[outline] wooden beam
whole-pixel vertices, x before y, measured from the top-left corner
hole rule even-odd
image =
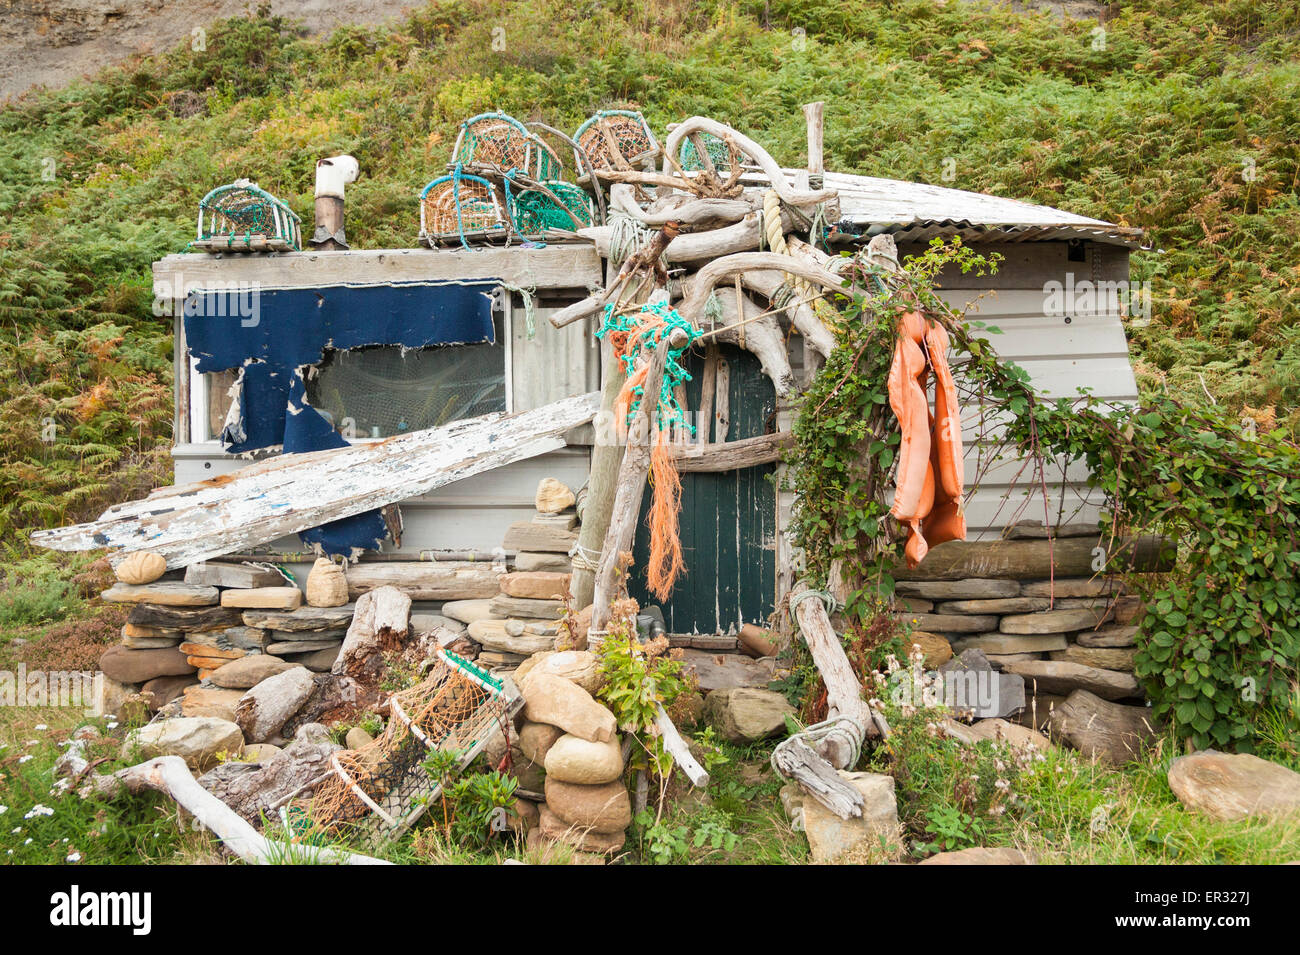
[[[437,601],[485,598],[494,597],[499,591],[502,572],[486,561],[427,561],[393,562],[367,561],[348,566],[346,573],[350,600],[355,600],[361,595],[385,586],[393,587],[413,600]]]
[[[691,753],[688,745],[675,726],[662,705],[656,703],[656,717],[655,724],[663,741],[664,748],[674,759],[677,766],[688,778],[694,787],[703,788],[708,786],[711,776],[695,759]]]
[[[31,540],[39,546],[60,550],[114,549],[118,558],[135,550],[149,550],[164,556],[172,569],[265,543],[321,524],[395,503],[483,472],[564,447],[563,432],[592,420],[598,407],[597,393],[571,397],[533,410],[512,414],[490,414],[373,443],[301,454],[282,455],[204,482],[164,490],[146,499],[109,509],[97,522],[36,532]]]
[[[720,472],[778,462],[789,448],[793,446],[794,436],[789,431],[733,441],[683,445],[674,449],[675,464],[680,472],[703,473]]]

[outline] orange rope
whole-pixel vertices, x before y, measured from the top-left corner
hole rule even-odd
[[[678,577],[686,570],[679,532],[679,516],[681,508],[681,482],[666,431],[661,431],[652,452],[650,473],[652,488],[652,501],[647,521],[651,534],[647,581],[650,591],[661,600],[667,600]]]

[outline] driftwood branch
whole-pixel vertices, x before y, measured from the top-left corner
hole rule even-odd
[[[695,759],[690,752],[688,745],[662,706],[656,703],[656,724],[665,749],[674,759],[675,763],[690,780],[693,786],[704,789],[709,784],[710,775]]]
[[[788,396],[795,386],[795,380],[790,364],[785,339],[774,314],[767,314],[747,296],[742,296],[743,315],[739,313],[735,293],[729,290],[723,289],[715,293],[720,304],[723,322],[707,336],[718,341],[737,345],[758,357],[764,373],[772,382],[778,399]]]
[[[750,467],[777,462],[793,444],[793,434],[789,432],[778,432],[730,442],[724,442],[680,445],[674,448],[674,462],[679,472],[693,472],[697,473],[718,472]],[[701,428],[705,421],[701,416]]]
[[[832,812],[842,818],[861,817],[865,801],[863,795],[838,774],[837,770],[796,735],[781,743],[773,752],[771,760],[774,769],[784,778],[795,780],[810,795]]]

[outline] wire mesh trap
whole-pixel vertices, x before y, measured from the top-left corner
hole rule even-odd
[[[504,206],[496,186],[482,177],[467,174],[458,168],[450,174],[433,180],[422,190],[420,200],[420,239],[430,244],[459,239],[463,245],[468,237],[486,238],[508,235],[509,223]]]
[[[590,161],[590,165],[596,169],[638,168],[644,163],[658,157],[661,147],[641,113],[628,110],[604,110],[596,113],[580,126],[573,137]],[[575,159],[581,161],[575,150]]]
[[[285,202],[266,192],[248,180],[237,180],[232,183],[214,188],[200,201],[197,225],[197,238],[189,247],[199,251],[298,251],[301,247],[301,220]]]
[[[590,196],[581,188],[565,181],[542,182],[538,188],[525,189],[515,196],[511,207],[512,219],[517,230],[525,236],[541,236],[551,229],[572,231],[592,225],[592,204]]]
[[[465,167],[478,172],[493,170],[501,174],[516,171],[539,181],[561,178],[562,170],[561,162],[553,149],[516,119],[504,113],[497,112],[478,115],[462,122],[453,151],[451,165]]]
[[[459,753],[458,771],[468,766],[495,734],[505,733],[504,726],[522,707],[522,698],[512,684],[496,680],[472,663],[441,649],[429,676],[424,681],[394,695],[390,701],[390,718],[383,734],[360,749],[335,752],[331,758],[331,775],[320,785],[310,803],[309,817],[319,826],[336,835],[354,834],[371,843],[392,840],[409,828],[441,793],[441,786],[421,765],[434,749]]]

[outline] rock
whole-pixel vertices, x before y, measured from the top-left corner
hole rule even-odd
[[[209,717],[234,722],[237,704],[244,694],[241,690],[225,689],[208,686],[192,685],[181,690],[181,714],[186,717]]]
[[[286,578],[273,568],[241,563],[224,563],[216,561],[202,561],[186,567],[185,582],[191,584],[215,586],[221,588],[247,588],[281,586],[286,582]]]
[[[322,557],[317,559],[308,575],[306,586],[306,602],[310,607],[329,608],[342,606],[348,603],[348,586],[346,576],[342,568],[328,557]]]
[[[980,649],[964,649],[960,655],[940,667],[944,683],[944,704],[968,717],[993,718],[1011,716],[1024,706],[1026,685],[1022,677],[996,672],[986,655]]]
[[[953,645],[946,638],[940,635],[919,630],[915,630],[904,638],[905,649],[910,657],[914,646],[919,647],[923,655],[923,666],[927,669],[937,669],[953,657],[954,652]]]
[[[976,741],[987,740],[997,742],[1004,742],[1016,748],[1030,748],[1045,752],[1053,747],[1048,738],[1032,729],[1000,718],[992,718],[978,721],[968,728],[972,738]]]
[[[555,641],[556,650],[586,650],[588,645],[587,640],[587,633],[590,626],[592,615],[594,609],[593,605],[588,605],[576,614],[566,617],[561,621],[560,632]]]
[[[565,733],[547,749],[544,759],[544,767],[549,779],[567,783],[591,785],[610,783],[620,778],[624,768],[619,738],[615,737],[607,742],[593,742]]]
[[[732,742],[744,744],[766,738],[784,730],[787,716],[794,716],[795,710],[782,695],[773,691],[751,687],[731,687],[714,690],[708,694],[705,701],[706,713],[718,728],[722,736]]]
[[[554,636],[523,633],[514,636],[506,629],[509,621],[492,619],[476,621],[468,625],[468,635],[487,649],[505,653],[515,653],[525,656],[552,649],[554,645]]]
[[[936,614],[1006,614],[1036,612],[1048,610],[1051,606],[1051,601],[1045,597],[1017,597],[974,600],[949,601],[938,604],[935,609]]]
[[[352,622],[356,605],[343,605],[329,608],[304,607],[291,611],[252,609],[242,611],[241,618],[245,626],[287,633],[305,633],[310,635],[301,639],[312,639],[319,633],[346,630]]]
[[[964,637],[953,641],[952,646],[954,651],[959,653],[967,649],[978,649],[989,655],[998,655],[1028,653],[1039,653],[1055,650],[1063,650],[1069,645],[1065,633],[1030,635],[1012,635],[993,632]]]
[[[338,651],[343,646],[343,639],[332,637],[327,638],[269,642],[265,649],[265,653],[280,656],[309,653],[322,650],[331,650]]]
[[[373,737],[365,730],[358,726],[354,726],[345,733],[344,743],[347,750],[358,750],[373,742]]]
[[[530,521],[513,522],[507,529],[503,537],[502,546],[507,551],[551,552],[567,555],[578,540],[577,534],[562,527],[537,523]]]
[[[542,793],[544,786],[544,768],[542,763],[531,761],[516,742],[510,746],[511,760],[510,772],[518,782],[518,787],[520,791],[538,794]]]
[[[110,715],[126,721],[145,720],[150,706],[150,698],[143,696],[140,685],[118,682],[106,676],[99,681],[94,702],[94,709],[97,714]]]
[[[1049,728],[1052,736],[1063,740],[1086,756],[1118,767],[1139,757],[1144,746],[1157,738],[1154,718],[1149,707],[1127,706],[1110,702],[1084,690],[1074,690],[1060,706],[1054,707],[1049,718]]]
[[[535,505],[537,510],[544,514],[556,514],[574,505],[576,499],[574,493],[564,484],[553,478],[544,478],[539,483],[535,496]]]
[[[176,631],[175,636],[155,637],[140,637],[124,636],[121,641],[121,645],[130,649],[140,650],[159,649],[165,649],[178,646],[184,638],[183,632]]]
[[[225,649],[205,643],[189,642],[182,642],[178,647],[179,651],[190,657],[202,657],[225,661],[240,659],[246,655],[246,651],[239,649]]]
[[[628,791],[621,781],[597,785],[578,785],[561,781],[549,775],[545,781],[546,804],[559,820],[569,825],[604,834],[622,833],[632,821],[632,807]]]
[[[802,800],[802,820],[814,863],[825,864],[859,848],[879,851],[882,841],[895,852],[902,845],[896,804],[894,779],[890,775],[840,771],[839,775],[864,796],[862,817],[843,819],[831,812],[810,796]]]
[[[561,820],[545,803],[539,806],[539,822],[537,832],[539,836],[548,840],[561,843],[579,851],[604,855],[612,854],[622,848],[626,840],[625,832],[621,831],[606,834],[574,826]]]
[[[489,609],[493,617],[502,618],[513,617],[531,619],[556,620],[563,616],[566,609],[565,605],[561,600],[521,598],[501,595],[489,600]]]
[[[568,593],[570,575],[566,573],[542,572],[514,572],[501,576],[501,590],[504,595],[522,598],[530,598],[547,600],[564,598]]]
[[[341,651],[341,644],[338,646],[295,655],[290,658],[288,662],[303,666],[315,673],[321,673],[330,672]]]
[[[1234,821],[1257,816],[1280,816],[1300,813],[1300,774],[1280,765],[1249,754],[1225,754],[1210,749],[1173,759],[1168,772],[1168,784],[1185,808],[1222,821]]]
[[[127,618],[127,625],[165,630],[179,630],[191,634],[195,632],[222,630],[242,623],[238,609],[215,606],[191,607],[175,607],[144,603],[133,606]]]
[[[1124,592],[1122,581],[1101,577],[1088,578],[1059,578],[1055,580],[1027,581],[1021,584],[1021,591],[1024,596],[1066,598],[1093,597]]]
[[[543,766],[548,751],[560,737],[568,735],[557,726],[523,720],[518,732],[519,747],[530,762]]]
[[[235,713],[236,721],[250,742],[263,742],[275,737],[283,726],[298,710],[311,694],[314,685],[311,672],[306,667],[295,667],[259,683],[247,692],[238,703]]]
[[[599,669],[599,661],[595,654],[588,651],[565,650],[536,653],[520,664],[515,676],[516,684],[520,684],[532,672],[552,674],[572,682],[594,695],[603,683],[604,679]]]
[[[1017,723],[1035,730],[1044,731],[1048,729],[1052,712],[1064,703],[1067,697],[1041,692],[1037,694],[1030,694],[1024,707],[1013,717]]]
[[[904,612],[921,613],[928,613],[934,611],[935,605],[933,601],[914,596],[896,596],[895,600],[897,609]],[[833,626],[838,632],[845,628],[841,625],[845,622],[839,613],[832,616]]]
[[[157,627],[139,625],[128,622],[121,627],[120,633],[123,638],[164,638],[180,640],[184,638],[184,632],[178,629],[165,629]]]
[[[227,764],[201,777],[198,783],[248,821],[261,826],[263,818],[275,818],[279,804],[293,794],[308,798],[319,783],[330,771],[330,755],[341,748],[329,740],[328,731],[318,724],[308,724],[300,729],[295,740],[278,752],[270,755],[259,763]]]
[[[244,741],[239,727],[231,721],[208,717],[182,717],[153,723],[129,732],[121,752],[122,758],[142,761],[159,756],[170,755],[180,756],[194,769],[201,770],[216,763],[218,754],[225,752],[236,753],[242,749]]]
[[[526,833],[538,827],[540,819],[540,814],[536,804],[526,799],[515,799],[514,808],[518,831]]]
[[[952,581],[898,580],[896,587],[898,593],[939,601],[952,600],[987,599],[1015,597],[1021,595],[1021,583],[1015,580],[1003,579],[980,579],[973,578]]]
[[[178,649],[164,648],[145,650],[135,650],[119,646],[115,646],[108,649],[100,658],[100,668],[107,677],[122,683],[143,683],[159,677],[169,676],[192,675],[196,669],[186,661],[186,655]]]
[[[1027,635],[1064,633],[1094,628],[1101,621],[1104,614],[1100,610],[1084,608],[1045,611],[1037,613],[1004,616],[996,628],[1005,634],[1022,634]]]
[[[443,615],[465,624],[469,624],[476,621],[489,619],[493,616],[489,608],[491,599],[479,599],[448,601],[443,604],[441,610]]]
[[[1093,648],[1126,648],[1135,646],[1138,632],[1138,626],[1112,626],[1088,631],[1080,632],[1075,639],[1079,646]]]
[[[520,552],[515,555],[514,566],[517,571],[526,572],[532,572],[536,571],[569,574],[572,568],[571,561],[566,554],[538,552]]]
[[[692,649],[683,650],[684,672],[689,671],[695,675],[700,690],[707,693],[717,689],[737,687],[765,687],[772,681],[775,670],[773,661],[769,659],[757,660],[739,654],[716,653]]]
[[[242,757],[245,761],[256,764],[260,764],[268,760],[276,754],[282,751],[280,746],[268,743],[249,743],[244,746]]]
[[[128,585],[143,585],[158,580],[167,571],[166,560],[160,555],[145,551],[137,551],[127,555],[113,569],[118,580]]]
[[[186,687],[196,685],[196,677],[189,675],[175,676],[158,677],[143,684],[140,691],[141,695],[145,697],[149,709],[155,712],[166,704],[181,697]]]
[[[1005,670],[1008,664],[1019,663],[1027,661],[1044,659],[1046,654],[1037,652],[1025,652],[1021,653],[987,653],[986,657],[993,668],[999,671]]]
[[[433,634],[440,629],[450,631],[454,633],[461,633],[465,632],[465,626],[459,621],[440,614],[412,613],[410,620],[411,631],[416,637]]]
[[[191,585],[176,581],[159,581],[152,583],[133,585],[119,582],[101,594],[104,601],[137,604],[151,604],[167,607],[199,607],[215,605],[219,599],[219,592],[213,587]]]
[[[990,615],[968,615],[954,614],[904,613],[899,618],[911,624],[914,628],[930,632],[948,634],[969,634],[982,633],[995,630],[998,626],[998,617]]]
[[[301,606],[303,598],[302,591],[293,586],[279,586],[250,589],[230,589],[221,593],[221,607],[269,609],[294,610]]]
[[[751,623],[746,623],[741,628],[738,635],[739,649],[748,656],[755,659],[760,659],[766,657],[774,657],[780,652],[781,648],[772,631]]]
[[[232,661],[212,675],[211,682],[220,687],[245,690],[250,688],[273,676],[293,668],[294,664],[263,653]]]
[[[1062,650],[1052,652],[1049,658],[1053,660],[1076,663],[1096,668],[1119,671],[1132,672],[1136,650],[1132,648],[1095,648],[1077,645],[1071,645]]]
[[[1006,847],[992,848],[977,847],[961,850],[939,853],[921,861],[919,865],[1032,865],[1036,864],[1033,856],[1016,849]]]
[[[269,641],[269,631],[258,628],[252,628],[240,625],[228,628],[217,633],[218,645],[222,643],[241,649],[263,651]],[[194,640],[196,635],[191,634],[189,639]]]
[[[524,716],[534,723],[549,723],[584,739],[603,742],[612,739],[616,730],[616,719],[608,709],[599,703],[585,690],[570,681],[548,673],[531,674],[520,688],[525,701]]]
[[[1138,681],[1131,674],[1096,668],[1074,662],[1050,661],[1031,661],[1006,665],[1007,671],[1023,676],[1027,686],[1051,693],[1066,695],[1077,689],[1085,690],[1103,698],[1113,700],[1138,696],[1140,692]]]

